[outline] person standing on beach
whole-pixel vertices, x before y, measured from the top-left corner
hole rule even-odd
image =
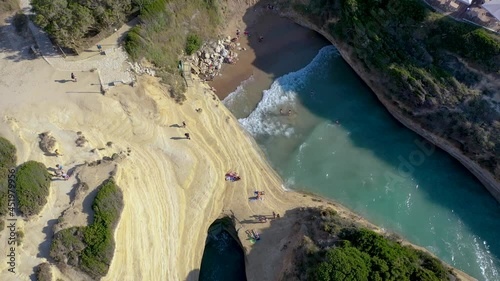
[[[186,139],[190,140],[190,134],[189,133],[185,133],[185,135]]]
[[[182,127],[185,128],[186,126],[186,124],[184,120],[182,123]]]
[[[77,79],[74,73],[71,73],[71,79],[74,81],[72,82],[77,82]]]

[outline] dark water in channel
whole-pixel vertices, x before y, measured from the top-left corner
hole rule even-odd
[[[270,162],[286,182],[286,188],[311,191],[332,199],[348,207],[374,223],[388,230],[399,234],[411,242],[426,248],[448,263],[481,280],[499,280],[500,256],[500,239],[496,238],[500,230],[500,206],[487,191],[468,171],[449,155],[425,143],[423,139],[397,122],[383,107],[370,90],[338,54],[334,47],[330,46],[322,49],[315,59],[304,69],[278,78],[264,94],[262,99],[257,105],[249,103],[249,96],[262,93],[253,93],[243,85],[223,101],[229,109],[241,117],[241,112],[250,112],[248,117],[240,119],[242,126],[251,133],[264,150]],[[286,114],[291,109],[291,116]]]

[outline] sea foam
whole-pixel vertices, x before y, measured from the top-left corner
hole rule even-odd
[[[233,105],[241,103],[241,99],[243,99],[246,93],[245,89],[245,85],[249,83],[250,82],[254,81],[254,76],[252,75],[246,80],[241,83],[234,92],[230,93],[222,102],[227,108],[231,108]]]
[[[318,75],[322,69],[332,56],[339,56],[338,50],[331,46],[326,46],[320,50],[314,59],[305,67],[298,71],[287,74],[279,78],[271,85],[270,89],[264,91],[262,100],[259,103],[254,111],[246,118],[239,119],[239,121],[246,130],[254,136],[263,135],[279,135],[290,136],[294,133],[294,129],[286,122],[286,117],[280,114],[280,109],[284,109],[285,113],[289,110],[293,110],[297,101],[299,91],[303,89],[308,78],[312,75]]]

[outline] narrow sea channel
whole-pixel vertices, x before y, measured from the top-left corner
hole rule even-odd
[[[265,152],[270,162],[286,182],[286,188],[314,192],[339,202],[376,224],[400,235],[413,243],[426,248],[448,263],[481,280],[499,280],[500,256],[500,239],[496,238],[500,230],[500,206],[480,183],[454,159],[442,151],[429,145],[420,137],[397,122],[384,108],[371,91],[340,56],[334,47],[328,46],[321,50],[314,60],[302,70],[279,77],[265,93],[258,105],[246,103],[245,95],[256,95],[243,86],[224,100],[225,105],[239,117],[246,111],[249,115],[239,120],[242,126],[253,135]]]

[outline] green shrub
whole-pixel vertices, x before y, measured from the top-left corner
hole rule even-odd
[[[31,4],[36,15],[34,21],[52,36],[53,36],[59,45],[71,48],[79,48],[83,38],[92,36],[109,29],[115,25],[125,21],[127,15],[131,13],[137,4],[132,4],[131,0],[82,1],[72,0],[32,0]]]
[[[123,206],[123,196],[121,191],[115,183],[113,179],[109,179],[102,184],[94,200],[92,207],[94,211],[94,220],[91,225],[84,227],[74,227],[62,230],[55,234],[51,247],[50,255],[57,262],[65,262],[70,265],[76,266],[94,278],[98,279],[107,274],[113,256],[115,244],[113,234],[119,219]]]
[[[187,55],[190,55],[199,50],[201,46],[202,42],[200,38],[195,34],[189,34],[187,37],[186,41],[186,45],[185,50]]]
[[[3,218],[8,212],[8,182],[9,168],[15,168],[17,159],[16,156],[16,150],[15,146],[10,143],[6,138],[0,137],[0,232],[4,227],[4,223]]]
[[[178,103],[182,104],[186,99],[185,93],[186,89],[185,79],[178,74],[173,74],[166,72],[162,71],[157,73],[157,76],[161,78],[161,83],[165,84],[169,86],[169,91],[171,99],[172,98]]]
[[[36,280],[39,281],[51,281],[52,279],[52,274],[51,269],[49,263],[45,262],[40,264],[36,267],[35,272]]]
[[[17,245],[21,245],[25,236],[24,232],[22,230],[18,230],[16,234],[16,243]]]
[[[449,275],[448,268],[432,255],[409,246],[404,246],[394,240],[394,236],[386,237],[359,226],[351,219],[335,214],[330,208],[308,208],[299,210],[303,217],[297,218],[305,232],[301,245],[294,252],[296,264],[294,264],[295,270],[289,274],[295,275],[295,280],[309,280],[322,281],[345,280],[395,281],[406,280],[448,280]],[[339,231],[331,231],[331,228],[339,228]]]
[[[16,177],[16,191],[19,204],[18,205],[19,211],[25,216],[30,216],[39,214],[43,207],[47,202],[47,198],[49,194],[49,190],[51,177],[44,164],[34,161],[29,161],[19,166],[17,170]]]
[[[337,248],[328,250],[324,261],[311,268],[309,272],[309,280],[324,281],[344,280],[347,281],[368,281],[369,271],[370,257],[365,253],[360,252],[358,249],[351,247],[346,247],[344,248]]]
[[[348,228],[344,228],[339,236],[340,239],[335,248],[328,250],[323,253],[323,257],[319,261],[314,258],[315,254],[311,254],[309,263],[308,276],[309,280],[354,280],[448,280],[448,275],[446,269],[440,261],[426,253],[408,246],[403,246],[367,229]]]
[[[131,55],[132,59],[137,60],[144,58],[152,62],[155,66],[172,74],[178,75],[177,70],[178,62],[183,51],[190,54],[196,51],[200,46],[202,41],[216,35],[216,31],[220,24],[221,20],[218,3],[218,0],[193,0],[189,1],[179,0],[156,0],[143,6],[140,16],[141,22],[140,26],[128,33],[125,45],[127,52]],[[196,18],[192,16],[196,14]]]

